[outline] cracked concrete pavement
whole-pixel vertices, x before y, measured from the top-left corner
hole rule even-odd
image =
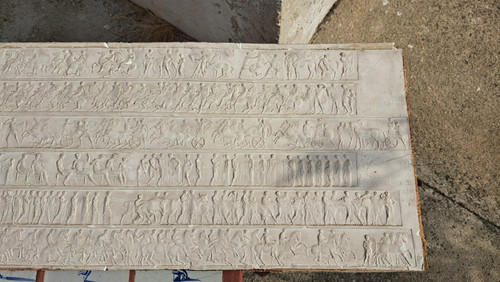
[[[428,271],[421,273],[364,273],[294,272],[261,274],[246,272],[244,278],[249,281],[341,281],[350,280],[365,281],[382,280],[415,281],[429,280],[434,281],[500,281],[500,160],[500,74],[498,70],[500,33],[500,2],[493,0],[431,0],[427,1],[409,0],[340,0],[323,22],[311,43],[395,42],[397,47],[404,50],[410,114],[420,195],[422,218],[427,244]],[[157,18],[125,0],[0,0],[0,41],[155,41],[164,40],[183,41],[189,39]]]

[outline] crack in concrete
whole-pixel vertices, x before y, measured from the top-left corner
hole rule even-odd
[[[475,216],[483,222],[493,227],[498,230],[500,230],[500,225],[497,224],[483,217],[478,213],[474,211],[469,208],[464,204],[458,201],[447,195],[443,192],[436,188],[423,181],[422,180],[417,178],[417,183],[419,187],[421,187],[425,186],[429,188],[438,194],[447,199],[453,203],[464,209]]]

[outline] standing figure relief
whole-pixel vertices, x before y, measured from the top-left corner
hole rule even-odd
[[[0,217],[2,224],[18,224],[41,225],[80,225],[85,224],[106,225],[113,224],[112,219],[111,192],[81,191],[58,191],[36,190],[2,190],[0,193],[0,201],[3,205],[0,209]]]
[[[261,187],[355,187],[358,182],[358,171],[356,154],[346,153],[285,154],[281,153],[183,153],[164,151],[157,153],[130,153],[76,152],[67,151],[61,152],[0,153],[0,186],[49,186],[128,187],[195,187],[199,186],[224,187],[238,186]]]

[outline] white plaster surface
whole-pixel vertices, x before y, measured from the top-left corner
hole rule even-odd
[[[237,269],[318,269],[423,270],[423,254],[407,113],[401,52],[388,45],[321,45],[303,46],[219,44],[0,44],[0,204],[1,264],[6,267],[22,267],[66,269],[181,269],[204,270]]]
[[[286,44],[300,44],[309,42],[317,28],[336,0],[257,0],[251,1],[229,0],[196,0],[192,1],[176,0],[132,0],[137,4],[150,10],[160,17],[171,23],[194,38],[200,41],[215,42],[275,43]]]

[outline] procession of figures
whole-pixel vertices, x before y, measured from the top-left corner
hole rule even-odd
[[[189,268],[208,263],[215,266],[254,266],[258,265],[277,266],[293,264],[297,265],[322,266],[335,265],[339,267],[370,266],[376,267],[389,266],[404,268],[415,265],[407,232],[386,232],[381,237],[378,233],[365,235],[365,239],[359,238],[353,239],[350,233],[343,231],[308,229],[276,228],[235,229],[221,228],[206,229],[202,228],[138,229],[58,229],[54,228],[32,229],[0,228],[0,261],[10,265],[15,265],[23,262],[41,266],[60,265],[109,265],[144,266],[148,265],[167,266],[175,266]]]
[[[314,155],[278,154],[264,154],[188,153],[154,153],[150,154],[130,153],[56,153],[0,153],[0,185],[15,186],[92,186],[96,187],[113,186],[162,187],[181,187],[210,186],[214,187],[247,186],[310,187],[350,187],[357,185],[357,172],[356,155],[352,153],[334,154],[319,153]]]
[[[214,119],[204,118],[168,118],[154,117],[140,118],[126,117],[114,118],[34,117],[9,117],[0,119],[0,147],[9,148],[54,148],[107,149],[163,148],[204,149],[211,148],[246,149],[287,148],[295,150],[313,149],[338,150],[383,150],[407,147],[408,141],[403,138],[399,120],[391,119],[378,120],[374,122],[360,119],[354,120],[337,121],[325,119],[299,119],[239,118]]]
[[[2,224],[32,224],[36,225],[51,224],[61,224],[65,225],[74,224],[111,224],[111,192],[87,192],[81,191],[73,192],[69,191],[25,190],[2,190],[0,193],[0,219]]]
[[[178,192],[156,192],[152,195],[147,196],[143,193],[138,194],[136,198],[123,203],[124,211],[121,215],[119,224],[126,225],[162,225],[166,224],[197,225],[313,225],[378,225],[382,226],[399,224],[400,220],[395,208],[396,202],[388,191],[305,191],[270,191],[236,190],[194,191]]]
[[[41,111],[56,112],[60,111],[77,112],[127,112],[132,111],[143,112],[180,113],[227,113],[260,114],[319,114],[342,115],[356,114],[356,92],[353,84],[299,84],[234,83],[194,82],[123,82],[111,81],[103,82],[99,81],[73,82],[30,82],[5,82],[0,85],[0,111],[34,112]]]
[[[61,76],[72,77],[105,77],[152,78],[221,80],[228,79],[258,79],[263,80],[270,79],[293,80],[332,80],[357,79],[357,56],[355,51],[323,51],[319,50],[306,52],[295,50],[256,50],[205,48],[154,48],[142,49],[120,48],[110,48],[103,50],[89,48],[81,49],[75,48],[51,51],[47,50],[29,50],[4,48],[0,54],[0,78],[45,77]]]
[[[388,191],[305,191],[268,191],[236,190],[184,191],[156,192],[152,195],[141,193],[131,200],[113,200],[111,196],[112,192],[90,191],[86,192],[82,191],[12,190],[2,190],[0,194],[0,219],[3,224],[71,224],[172,225],[186,225],[190,224],[203,225],[257,225],[261,224],[282,225],[397,225],[400,221],[395,208],[396,202]],[[117,213],[116,220],[112,219],[112,211]]]

